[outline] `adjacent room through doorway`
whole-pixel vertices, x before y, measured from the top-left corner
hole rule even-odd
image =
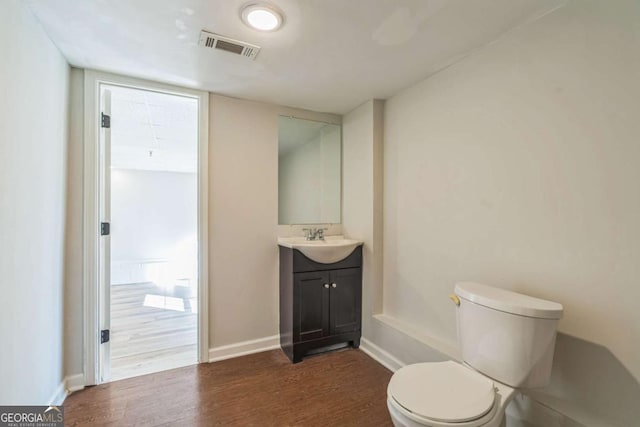
[[[110,381],[193,364],[198,362],[198,321],[197,317],[198,273],[198,100],[190,97],[113,85],[101,85],[102,105],[110,103],[109,135],[102,138],[103,149],[102,180],[104,184],[103,203],[110,226],[104,277],[109,304],[100,305],[108,312],[110,327],[109,347],[102,350],[103,378]]]

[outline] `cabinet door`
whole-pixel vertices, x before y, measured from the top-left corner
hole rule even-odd
[[[361,325],[361,303],[362,273],[361,268],[351,268],[347,269],[335,270],[330,272],[330,334],[332,335],[356,331],[360,329]]]
[[[329,335],[329,276],[328,272],[310,272],[306,273],[295,273],[294,278],[294,328],[293,332],[294,338],[294,342],[306,341],[324,337]]]

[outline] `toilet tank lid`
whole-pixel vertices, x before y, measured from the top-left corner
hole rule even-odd
[[[561,319],[563,312],[563,306],[558,303],[537,298],[502,289],[471,282],[460,282],[455,285],[455,294],[460,297],[474,303],[490,308],[512,314],[536,318],[553,319]]]

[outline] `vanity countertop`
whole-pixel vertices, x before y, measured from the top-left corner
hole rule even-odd
[[[324,240],[307,240],[303,237],[278,237],[278,245],[283,247],[294,248],[297,246],[312,245],[337,246],[350,245],[355,244],[355,246],[361,245],[365,242],[358,240],[345,238],[343,235],[330,235],[324,237]]]
[[[307,240],[303,237],[278,237],[278,245],[284,247],[298,250],[312,260],[320,263],[327,264],[338,262],[344,259],[353,252],[356,247],[363,245],[363,241],[345,238],[343,235],[336,236],[325,236],[324,240]]]

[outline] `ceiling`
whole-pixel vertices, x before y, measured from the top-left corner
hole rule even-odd
[[[338,114],[346,113],[368,99],[377,98],[384,99],[440,70],[465,55],[499,37],[502,33],[563,4],[566,0],[272,0],[285,13],[285,23],[281,30],[271,33],[261,33],[248,28],[240,21],[240,9],[247,0],[24,0],[72,66],[107,71],[200,89],[231,96]],[[261,46],[262,50],[255,61],[232,54],[198,46],[199,34],[202,29]]]
[[[198,99],[114,86],[109,86],[105,89],[111,91],[111,167],[116,168],[152,171],[165,171],[189,173],[195,173],[197,169],[198,119]]]

